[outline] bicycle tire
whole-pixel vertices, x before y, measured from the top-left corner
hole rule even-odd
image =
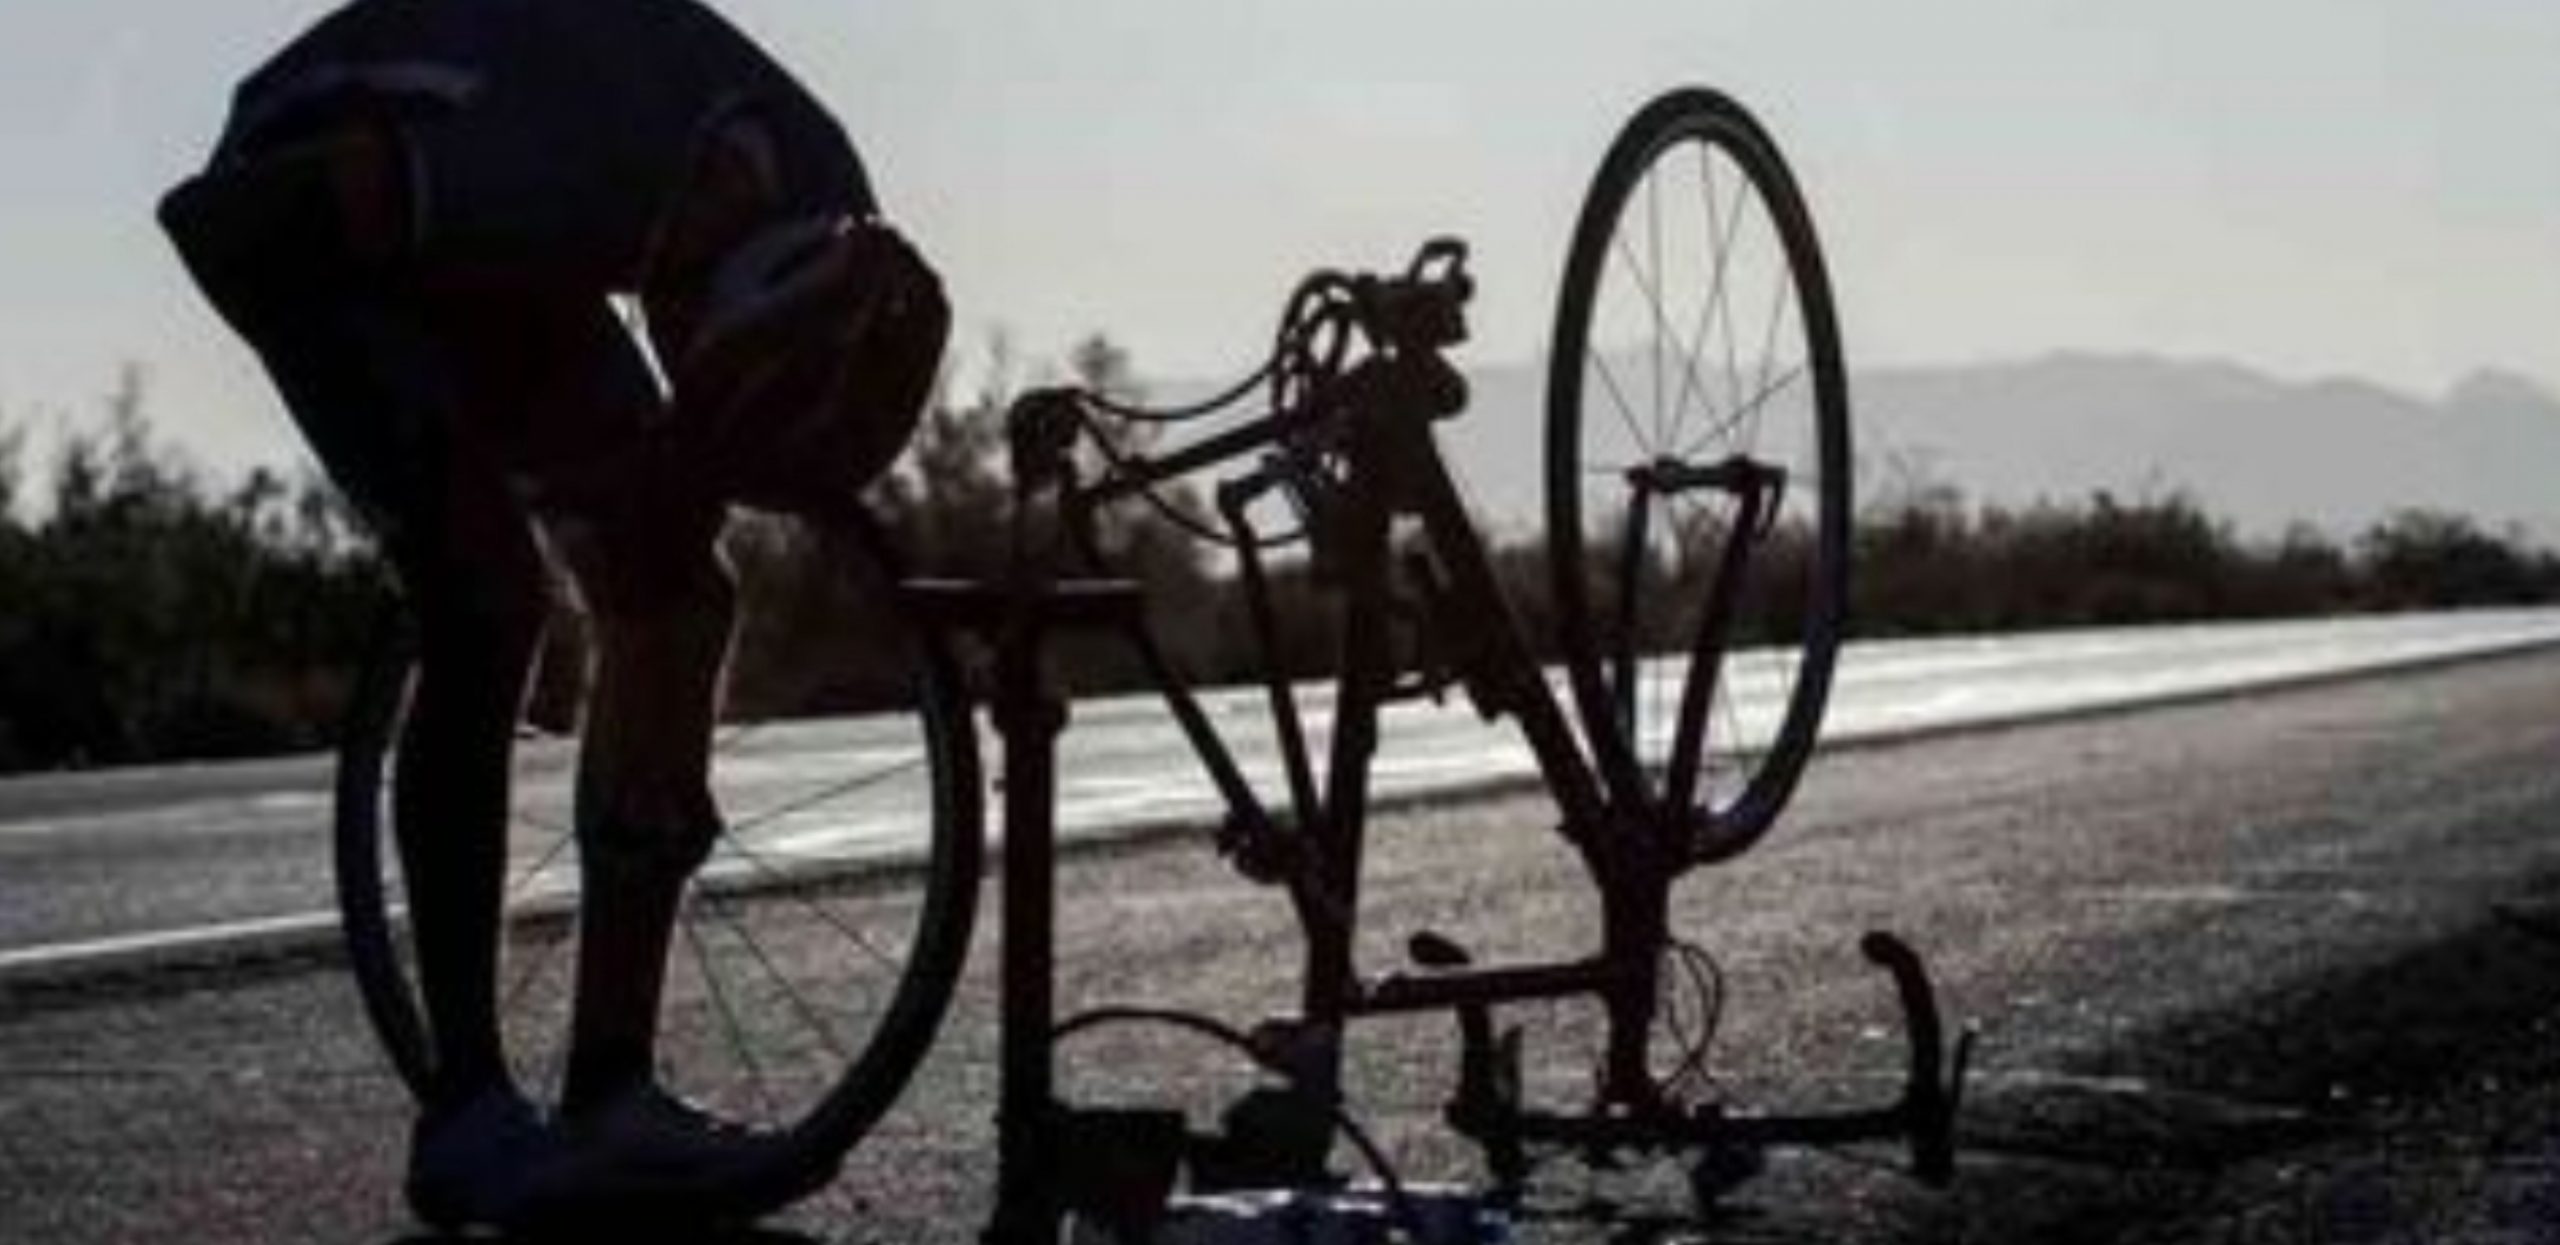
[[[1646,787],[1647,819],[1670,834],[1691,865],[1740,854],[1766,833],[1793,792],[1816,742],[1835,663],[1848,593],[1851,460],[1847,384],[1827,269],[1799,188],[1773,141],[1742,106],[1712,90],[1689,88],[1651,100],[1619,132],[1589,185],[1565,264],[1549,357],[1545,459],[1549,562],[1559,644],[1585,738],[1604,768],[1637,775]],[[1751,575],[1726,585],[1698,549],[1720,558],[1741,508],[1716,509],[1716,485],[1658,483],[1706,479],[1734,456],[1780,473],[1770,524],[1748,539]],[[1703,201],[1704,238],[1662,231],[1665,189]],[[1680,652],[1699,649],[1710,663],[1686,749],[1679,720],[1691,685]],[[1741,318],[1765,283],[1771,292],[1755,359],[1744,369]],[[1733,638],[1751,644],[1748,660],[1705,633],[1716,596],[1731,601]],[[1652,410],[1630,397],[1611,359],[1650,369]],[[1651,544],[1656,529],[1687,537],[1659,556]],[[1733,689],[1745,680],[1777,691],[1748,702]],[[1711,494],[1684,516],[1678,489]],[[1667,288],[1695,260],[1694,290]],[[1772,450],[1759,440],[1774,425],[1788,441]],[[1720,171],[1732,202],[1719,203]]]
[[[689,891],[673,944],[659,1046],[661,1081],[723,1115],[787,1132],[792,1169],[825,1174],[880,1119],[932,1044],[968,953],[985,850],[977,747],[956,660],[939,639],[904,619],[894,566],[871,531],[826,558],[839,583],[798,600],[865,601],[861,652],[899,652],[899,699],[858,716],[769,724],[722,722],[712,780],[731,821]],[[392,1066],[414,1096],[425,1093],[433,1063],[402,916],[399,870],[387,813],[413,666],[404,617],[392,626],[356,686],[339,752],[334,834],[337,887],[349,959],[369,1021]],[[539,1099],[556,1098],[572,963],[575,856],[565,817],[567,741],[519,731],[511,812],[506,931],[498,984],[515,1075]],[[884,980],[860,999],[871,1009],[855,1040],[846,1040],[847,965],[813,942],[841,938],[832,954],[876,960]],[[822,678],[870,678],[874,697],[885,692],[885,668],[874,655],[862,677],[817,662]],[[854,927],[856,899],[885,931],[875,943]],[[750,664],[733,648],[728,677],[732,691]],[[923,842],[895,841],[920,810]],[[741,797],[750,796],[769,817],[738,816]],[[810,755],[825,757],[823,777],[810,772]]]

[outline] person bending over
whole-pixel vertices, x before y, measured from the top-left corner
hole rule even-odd
[[[430,1034],[432,1082],[413,1133],[407,1189],[414,1211],[438,1227],[508,1226],[579,1206],[654,1204],[747,1219],[804,1194],[824,1173],[779,1174],[776,1140],[710,1117],[653,1084],[655,1020],[679,896],[721,827],[706,776],[716,686],[732,623],[734,586],[714,543],[728,502],[801,510],[848,498],[897,455],[933,385],[949,320],[938,278],[881,216],[864,168],[840,127],[806,90],[724,20],[693,0],[352,0],[243,80],[207,168],[164,199],[160,217],[198,287],[258,356],[324,468],[375,530],[420,623],[420,672],[400,752],[395,814]],[[533,1106],[509,1076],[494,999],[511,740],[549,603],[537,525],[596,621],[598,656],[575,792],[583,894],[570,1053],[556,1118]],[[611,304],[636,299],[647,329],[635,336]]]

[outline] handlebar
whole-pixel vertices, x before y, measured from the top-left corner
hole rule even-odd
[[[1466,270],[1467,246],[1461,239],[1441,236],[1424,243],[1401,277],[1382,278],[1366,275],[1354,279],[1354,302],[1361,320],[1375,338],[1400,350],[1436,350],[1466,340],[1463,310],[1475,290],[1473,280]]]
[[[1426,241],[1399,275],[1349,274],[1328,270],[1310,276],[1291,300],[1280,343],[1256,377],[1267,378],[1304,363],[1307,343],[1327,331],[1355,330],[1384,356],[1425,366],[1421,371],[1430,384],[1401,386],[1431,418],[1450,414],[1463,402],[1464,384],[1437,352],[1467,339],[1464,308],[1475,291],[1463,240],[1444,236]],[[1019,397],[1007,414],[1007,433],[1017,487],[1037,490],[1065,480],[1074,445],[1097,415],[1164,424],[1212,414],[1240,399],[1255,383],[1251,379],[1217,399],[1178,411],[1149,411],[1119,406],[1074,387],[1037,390]],[[1150,490],[1162,481],[1277,443],[1320,419],[1323,408],[1278,399],[1267,413],[1160,457],[1116,453],[1113,476],[1087,491],[1082,500],[1095,505]],[[1337,350],[1320,355],[1312,374],[1337,380],[1352,373]]]

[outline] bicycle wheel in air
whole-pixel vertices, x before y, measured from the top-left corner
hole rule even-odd
[[[729,1118],[792,1131],[811,1164],[830,1164],[880,1117],[931,1042],[966,954],[984,845],[974,738],[951,655],[903,621],[894,580],[875,557],[782,521],[751,516],[733,523],[725,538],[741,576],[742,619],[724,678],[724,720],[715,739],[711,777],[728,826],[687,893],[672,946],[657,1046],[661,1082]],[[516,739],[498,994],[509,1057],[521,1084],[538,1097],[555,1098],[565,1057],[581,894],[571,806],[577,734],[524,726]],[[367,1013],[401,1077],[418,1092],[431,1074],[393,836],[398,746],[411,680],[406,646],[392,643],[363,680],[342,745],[335,842],[342,918]],[[566,607],[556,612],[528,717],[554,720],[573,715],[583,679],[582,625]]]
[[[1680,835],[1695,862],[1743,851],[1768,828],[1791,794],[1816,739],[1834,665],[1846,595],[1850,508],[1848,399],[1833,305],[1816,236],[1794,180],[1769,137],[1741,107],[1713,91],[1681,90],[1652,101],[1618,135],[1588,191],[1567,261],[1549,358],[1546,480],[1551,570],[1562,652],[1586,737],[1604,765],[1643,783],[1655,821]]]

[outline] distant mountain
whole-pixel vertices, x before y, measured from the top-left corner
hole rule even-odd
[[[2131,498],[2183,489],[2246,536],[2272,536],[2294,521],[2310,522],[2343,539],[2400,507],[2428,507],[2466,514],[2494,531],[2513,523],[2547,546],[2560,547],[2560,399],[2522,375],[2477,371],[2432,401],[2355,379],[2288,381],[2223,361],[2063,352],[2026,361],[1963,366],[1872,369],[1856,375],[1852,389],[1862,500],[1923,484],[1953,485],[1969,498],[2015,505],[2040,499],[2077,500],[2100,488]],[[1474,406],[1445,436],[1482,509],[1515,530],[1538,525],[1543,371],[1527,365],[1476,369]]]

